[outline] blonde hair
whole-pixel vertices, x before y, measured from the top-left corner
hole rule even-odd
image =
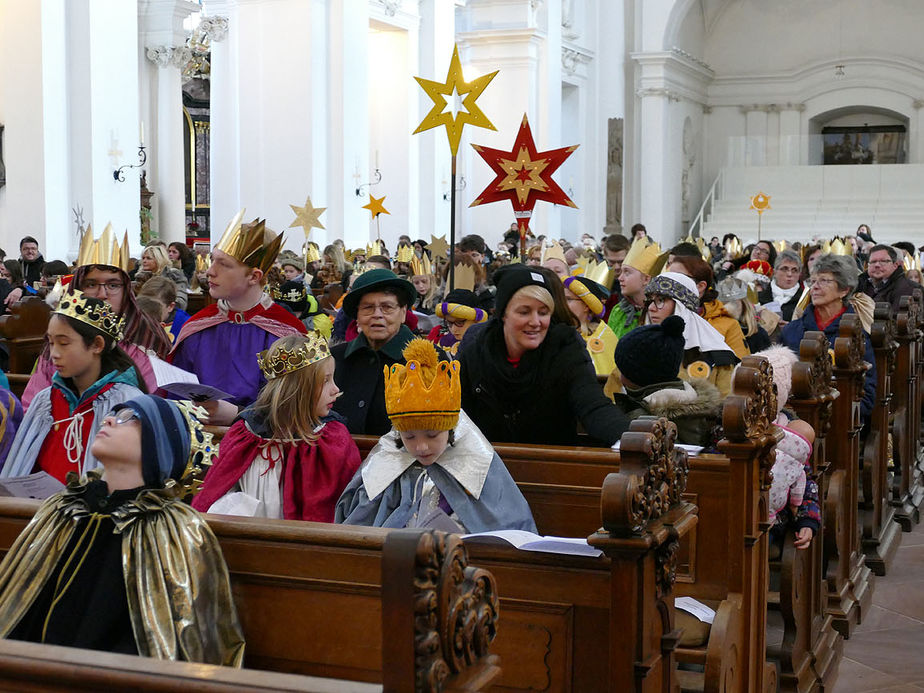
[[[346,272],[348,266],[344,254],[343,249],[339,246],[335,244],[330,244],[323,249],[322,261],[325,255],[329,257],[332,263],[336,268],[338,272],[342,274]]]
[[[253,406],[256,410],[266,414],[266,420],[273,440],[299,440],[314,442],[320,437],[314,431],[322,422],[315,417],[314,410],[323,383],[322,376],[322,367],[330,357],[321,360],[282,376],[267,381]],[[272,356],[283,348],[289,351],[296,349],[309,341],[306,337],[299,335],[289,335],[276,340],[268,351],[268,356]]]
[[[172,263],[169,258],[166,247],[162,245],[148,245],[142,253],[142,259],[145,254],[149,254],[154,261],[157,268],[154,274],[159,274],[167,267],[173,267]]]
[[[737,320],[742,327],[745,338],[751,337],[757,333],[758,329],[758,320],[755,306],[749,300],[743,299],[738,299],[724,304],[728,313]]]
[[[429,310],[433,310],[440,296],[439,286],[439,282],[436,276],[432,274],[424,274],[412,276],[426,276],[429,280],[429,287],[427,291],[422,297],[422,306]],[[418,293],[414,303],[420,300],[420,294]]]
[[[555,302],[550,292],[546,289],[534,284],[521,287],[513,294],[507,304],[509,306],[512,301],[518,297],[523,297],[536,300],[540,302],[544,305],[551,311],[555,311]]]

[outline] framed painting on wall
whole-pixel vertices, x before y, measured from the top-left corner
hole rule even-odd
[[[838,127],[826,127],[822,129],[824,144],[824,165],[888,164],[905,163],[906,128],[902,125],[882,125],[884,126]]]
[[[0,189],[5,185],[5,166],[3,158],[3,141],[4,125],[0,124]]]

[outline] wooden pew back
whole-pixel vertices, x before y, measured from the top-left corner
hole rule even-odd
[[[36,297],[27,297],[10,306],[7,314],[0,316],[0,335],[9,352],[9,373],[30,374],[38,357],[44,348],[46,331],[52,310],[43,299]]]

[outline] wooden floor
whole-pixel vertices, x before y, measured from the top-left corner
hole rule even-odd
[[[874,691],[894,693],[924,692],[924,524],[919,524],[911,534],[904,534],[894,565],[886,577],[877,579],[873,599],[873,610],[846,643],[834,693],[864,693]]]

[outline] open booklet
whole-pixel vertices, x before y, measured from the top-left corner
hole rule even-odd
[[[159,388],[179,397],[197,402],[228,399],[231,395],[219,389],[199,382],[198,377],[193,373],[184,370],[164,361],[153,355],[149,355],[149,360]]]
[[[0,479],[0,496],[7,497],[29,498],[43,500],[64,489],[65,485],[57,479],[51,476],[46,472],[40,471],[29,475]]]
[[[704,448],[703,446],[699,446],[679,443],[674,442],[674,447],[686,450],[689,456],[697,456]],[[618,441],[610,448],[615,451],[619,451],[621,441]]]
[[[684,611],[692,615],[702,622],[712,624],[714,620],[716,613],[712,608],[690,597],[675,597],[675,607]]]
[[[463,541],[470,541],[490,543],[507,543],[521,550],[571,555],[596,557],[602,555],[602,551],[591,546],[587,542],[586,538],[581,537],[577,538],[568,537],[544,536],[521,530],[499,530],[495,531],[467,534],[462,536]]]

